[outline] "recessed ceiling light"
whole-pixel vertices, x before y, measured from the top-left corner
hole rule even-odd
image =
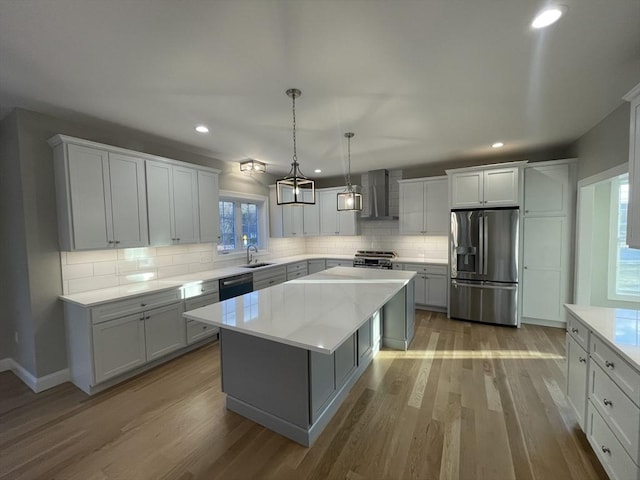
[[[199,125],[195,127],[195,130],[199,133],[208,133],[209,131],[208,127],[207,127],[204,125]]]
[[[504,143],[502,142],[496,142],[491,145],[493,149],[494,148],[500,148],[504,146]]]
[[[566,7],[560,6],[552,7],[545,10],[538,14],[534,19],[531,25],[532,28],[537,29],[544,28],[554,23],[559,20],[566,10]]]
[[[314,173],[320,173],[323,171],[320,169],[316,169],[315,168]]]

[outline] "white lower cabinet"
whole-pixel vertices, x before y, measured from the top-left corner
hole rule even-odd
[[[218,333],[219,329],[211,325],[191,320],[187,320],[186,325],[186,338],[187,344],[191,344]],[[185,312],[191,310],[213,304],[219,302],[219,293],[216,285],[215,291],[185,300]],[[217,285],[218,281],[216,280],[213,282],[203,282]]]
[[[172,352],[182,347],[186,346],[186,336],[185,321],[182,316],[183,310],[181,303],[146,312],[144,317],[145,335],[146,360],[150,361]]]
[[[326,269],[326,263],[325,259],[315,259],[313,260],[308,260],[308,273],[311,274],[316,273],[322,271]]]
[[[568,332],[566,338],[566,366],[567,370],[566,379],[566,394],[568,401],[576,416],[581,427],[584,428],[586,412],[587,376],[587,366],[588,354]]]
[[[93,326],[93,351],[95,382],[96,384],[121,374],[145,363],[146,362],[144,318],[137,314],[101,323]]]
[[[341,259],[327,259],[326,262],[326,269],[338,266],[349,267],[353,267],[353,260]]]
[[[422,306],[435,307],[439,309],[444,309],[447,305],[447,267],[442,265],[412,264],[406,264],[403,269],[417,272],[415,279],[415,303]]]

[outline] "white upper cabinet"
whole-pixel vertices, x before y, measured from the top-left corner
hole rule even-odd
[[[198,200],[199,220],[200,242],[210,242],[217,243],[220,239],[219,210],[219,202],[218,197],[219,189],[218,185],[219,181],[217,173],[198,170],[197,174],[198,184]]]
[[[54,151],[54,166],[57,200],[60,247],[64,251],[114,248],[142,247],[151,244],[158,246],[178,243],[213,242],[218,240],[219,231],[218,210],[218,170],[203,167],[191,168],[189,164],[63,135],[57,135],[48,140]]]
[[[316,236],[320,234],[320,207],[319,202],[316,198],[316,203],[311,205],[303,205],[303,232],[304,236]],[[305,198],[311,198],[311,192],[305,191],[303,194]]]
[[[398,181],[400,188],[399,230],[401,234],[423,234],[444,235],[448,233],[449,227],[448,182],[446,177],[435,177],[431,179],[422,179],[402,180]]]
[[[359,235],[358,222],[358,215],[356,211],[337,211],[337,194],[345,189],[342,187],[338,188],[323,189],[318,191],[318,195],[320,220],[320,234],[324,236],[347,235]]]
[[[524,192],[525,215],[547,216],[567,215],[571,201],[570,195],[572,194],[573,190],[570,183],[570,164],[564,162],[563,164],[545,165],[537,166],[531,165],[525,169]]]
[[[149,217],[149,236],[151,245],[166,245],[199,242],[198,192],[198,185],[197,170],[162,162],[146,160],[148,213]]]
[[[624,99],[630,102],[630,133],[629,156],[629,199],[627,216],[627,243],[630,247],[640,249],[640,84],[639,84],[627,94]]]
[[[447,170],[450,183],[451,200],[450,204],[451,208],[474,208],[483,207],[487,208],[507,206],[518,206],[520,201],[520,165],[510,164],[508,167],[489,167],[455,170]],[[518,162],[518,164],[523,164],[526,162]]]
[[[54,148],[54,166],[57,197],[60,248],[66,251],[111,248],[140,247],[148,244],[145,193],[144,160],[135,157],[72,143],[70,137],[56,136],[49,141]]]

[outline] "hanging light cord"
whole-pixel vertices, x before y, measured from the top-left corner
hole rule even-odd
[[[296,136],[296,123],[295,102],[296,96],[295,91],[292,95],[292,103],[293,125],[293,164],[294,168],[297,167],[297,159]]]
[[[347,180],[347,192],[351,192],[353,191],[352,182],[351,184],[350,168],[351,162],[350,155],[351,157],[350,150],[350,145],[351,139],[354,135],[353,133],[349,132],[350,133],[345,133],[344,135],[348,140],[348,168],[346,180]]]

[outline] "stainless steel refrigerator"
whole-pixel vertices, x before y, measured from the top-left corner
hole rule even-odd
[[[456,210],[451,212],[451,231],[450,244],[451,266],[451,282],[449,292],[449,315],[453,318],[503,325],[518,326],[517,304],[518,290],[519,210],[511,208],[484,210]]]

